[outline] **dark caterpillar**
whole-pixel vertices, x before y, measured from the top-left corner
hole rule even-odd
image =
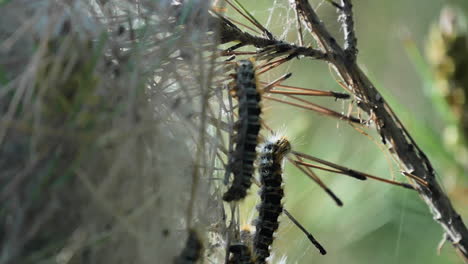
[[[254,171],[254,162],[256,158],[256,149],[259,131],[261,126],[260,122],[261,106],[261,95],[257,87],[255,69],[251,60],[242,60],[237,63],[235,86],[233,90],[238,100],[238,115],[239,119],[236,125],[236,131],[234,143],[235,147],[234,152],[231,156],[229,162],[229,168],[232,172],[234,176],[232,184],[223,196],[223,200],[228,201],[237,201],[243,199],[246,195],[252,183],[252,175]]]
[[[256,222],[256,231],[253,242],[256,263],[266,263],[266,259],[270,256],[269,246],[273,243],[273,235],[279,225],[278,219],[283,210],[281,202],[284,195],[282,184],[282,161],[286,154],[290,152],[291,146],[288,140],[282,136],[267,140],[260,149],[259,173],[261,178],[261,189],[259,193],[261,200],[258,208],[259,216]]]
[[[248,246],[244,244],[240,243],[236,244],[234,244],[229,247],[229,250],[231,254],[228,264],[254,264],[254,262],[252,258],[251,252]]]
[[[195,230],[191,229],[188,236],[185,247],[179,256],[175,258],[174,263],[175,264],[194,264],[198,262],[198,261],[201,257],[203,246],[201,240],[198,236]]]

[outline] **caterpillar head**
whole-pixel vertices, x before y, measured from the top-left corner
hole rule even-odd
[[[276,157],[281,160],[291,151],[291,145],[289,141],[288,141],[286,137],[280,137],[276,142]]]
[[[250,241],[251,242],[253,235],[255,232],[255,227],[249,224],[244,224],[246,225],[241,226],[240,235],[241,241],[245,243]]]

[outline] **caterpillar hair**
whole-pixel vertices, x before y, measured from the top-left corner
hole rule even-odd
[[[266,263],[266,258],[270,257],[270,252],[269,248],[273,241],[273,235],[279,225],[278,219],[283,210],[281,202],[284,195],[282,184],[282,161],[286,154],[291,151],[291,146],[288,140],[284,137],[275,137],[268,140],[260,147],[259,170],[261,185],[260,196],[261,200],[258,206],[259,215],[256,224],[256,231],[253,242],[256,263]]]
[[[246,195],[252,183],[252,175],[254,171],[254,162],[256,158],[256,149],[259,131],[261,126],[260,122],[261,106],[261,95],[257,87],[255,68],[252,61],[248,60],[240,60],[236,66],[236,75],[235,86],[233,90],[238,100],[238,115],[239,119],[236,124],[236,131],[234,143],[235,147],[233,154],[229,157],[229,168],[232,172],[234,177],[231,185],[227,191],[223,196],[223,200],[228,201],[237,201],[243,199]]]
[[[197,263],[201,256],[203,247],[201,240],[198,235],[196,231],[192,229],[190,229],[186,244],[180,255],[174,260],[174,264],[193,264]]]

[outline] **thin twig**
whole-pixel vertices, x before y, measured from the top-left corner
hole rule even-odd
[[[356,118],[351,116],[351,117],[346,116],[339,113],[330,109],[323,107],[294,96],[292,95],[284,95],[286,96],[302,102],[306,104],[304,105],[280,99],[269,96],[264,96],[262,97],[268,100],[271,100],[282,103],[287,104],[301,108],[314,111],[320,114],[335,118],[342,120],[345,120],[349,122],[362,125],[362,120]]]
[[[242,12],[232,4],[231,4],[229,0],[226,0],[226,2],[232,6],[236,11],[247,19],[253,24],[263,31],[263,32],[269,39],[273,39],[273,36],[271,32],[267,29],[259,22],[258,22],[254,16],[250,14],[250,13],[239,1],[235,0],[232,0],[245,12]]]
[[[293,7],[293,8],[295,11],[296,21],[298,32],[297,31],[298,35],[299,45],[302,46],[304,46],[303,31],[302,27],[302,23],[299,15],[297,11],[297,8]]]
[[[278,84],[276,80],[270,84],[263,82],[261,82],[268,85],[264,88],[264,92],[283,94],[293,94],[297,95],[316,96],[334,97],[336,99],[349,99],[350,95],[349,94],[331,91],[324,91],[315,89],[298,87],[291,86]],[[273,87],[277,87],[293,91],[272,90]]]
[[[341,0],[342,8],[337,10],[340,14],[339,21],[341,21],[344,35],[344,50],[349,60],[355,61],[358,52],[357,45],[357,39],[355,35],[354,23],[351,0]]]
[[[326,186],[321,180],[311,169],[307,167],[303,167],[295,162],[296,161],[288,157],[288,161],[293,165],[300,170],[307,176],[319,185],[334,201],[339,207],[343,206],[343,202],[339,199],[337,195],[333,193],[333,191]],[[296,155],[297,160],[301,160],[301,157],[300,157]]]
[[[283,211],[294,224],[303,232],[315,247],[319,250],[322,255],[324,255],[327,253],[323,246],[315,239],[313,235],[304,228],[289,212],[285,209]]]
[[[264,85],[262,92],[270,92],[271,89],[279,85],[280,85],[280,83],[286,80],[292,76],[292,73],[288,73],[281,76],[275,80],[270,83],[260,81],[261,84]]]

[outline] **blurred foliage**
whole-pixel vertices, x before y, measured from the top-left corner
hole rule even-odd
[[[468,26],[467,21],[463,13],[459,10],[447,7],[441,13],[439,23],[432,25],[427,45],[427,53],[435,80],[434,85],[438,92],[437,96],[443,98],[451,112],[444,115],[448,116],[452,116],[454,120],[452,123],[448,123],[445,130],[445,142],[448,149],[452,151],[459,162],[466,168],[468,168],[468,76],[466,72],[468,65]]]

